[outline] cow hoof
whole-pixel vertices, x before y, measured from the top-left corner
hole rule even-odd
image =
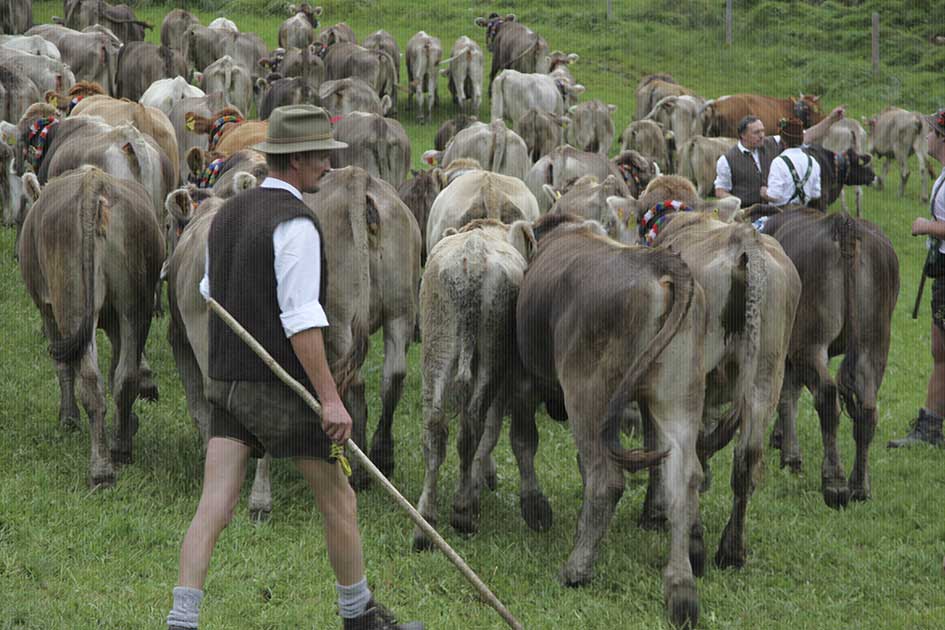
[[[252,522],[257,525],[265,523],[269,521],[271,516],[271,508],[250,508],[249,512],[251,521]]]
[[[860,488],[851,488],[849,492],[849,500],[861,502],[871,500],[871,494],[868,489]]]
[[[846,508],[849,498],[849,491],[846,486],[836,485],[830,485],[824,484],[823,489],[823,494],[826,505],[834,509]]]
[[[67,415],[63,416],[60,416],[59,422],[59,426],[62,431],[71,433],[77,431],[79,427],[80,420],[78,416]]]
[[[475,507],[471,507],[464,510],[454,508],[450,521],[452,527],[459,533],[469,535],[477,533],[479,529],[479,510]]]
[[[694,628],[698,623],[700,611],[698,595],[694,584],[685,584],[674,587],[669,594],[667,602],[667,607],[672,625],[678,628]]]
[[[133,455],[131,450],[113,449],[110,451],[112,462],[117,465],[129,465],[133,463]]]
[[[349,482],[352,488],[357,492],[365,490],[371,485],[371,477],[363,468],[357,468],[353,470],[352,474],[349,478]]]
[[[720,569],[726,569],[730,568],[737,569],[741,569],[744,565],[746,561],[746,553],[744,549],[731,549],[722,543],[717,551],[715,558],[715,565]]]
[[[572,567],[569,563],[562,568],[559,575],[559,581],[563,586],[572,587],[578,587],[586,585],[591,582],[594,576],[594,569],[585,570]]]
[[[668,529],[668,525],[667,520],[664,514],[645,510],[639,517],[638,524],[641,529],[656,531],[664,531]]]
[[[89,485],[91,490],[104,489],[109,489],[115,486],[116,478],[114,470],[110,467],[94,473],[90,476]]]
[[[799,475],[802,471],[802,459],[799,457],[781,457],[780,467],[783,468],[787,467],[792,474]]]
[[[553,521],[553,512],[549,502],[545,496],[541,494],[525,496],[520,498],[520,505],[522,516],[529,528],[535,531],[544,531],[551,528]]]
[[[412,546],[414,551],[418,552],[431,551],[435,548],[432,542],[422,531],[414,529],[413,540]],[[427,521],[432,527],[436,528],[436,523],[435,519],[427,519]]]
[[[142,382],[139,386],[138,394],[140,399],[150,402],[158,402],[159,398],[159,393],[156,383],[150,381],[146,382]]]

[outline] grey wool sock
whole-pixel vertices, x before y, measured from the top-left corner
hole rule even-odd
[[[198,628],[199,609],[204,594],[202,590],[188,587],[184,587],[178,586],[173,589],[173,607],[167,618],[167,626],[192,629]]]
[[[351,619],[355,618],[363,614],[371,600],[372,594],[369,588],[365,576],[362,580],[355,584],[347,586],[336,584],[336,589],[339,599],[339,613],[342,618]]]

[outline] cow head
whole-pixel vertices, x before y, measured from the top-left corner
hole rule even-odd
[[[792,97],[794,115],[802,121],[804,127],[807,128],[819,121],[820,110],[819,97],[801,93],[799,98],[796,99]]]
[[[516,20],[515,14],[509,14],[503,17],[494,12],[486,18],[480,17],[476,18],[475,25],[486,28],[486,42],[488,50],[494,52],[494,45],[495,39],[502,25],[507,22],[512,22]]]
[[[165,200],[165,208],[167,212],[165,221],[167,258],[169,258],[174,251],[182,233],[193,217],[199,202],[192,197],[190,187],[180,188],[169,193]]]
[[[835,164],[838,171],[838,180],[847,185],[868,185],[872,184],[876,177],[875,173],[871,165],[871,154],[858,154],[855,149],[852,148],[843,153],[837,154]],[[842,173],[841,169],[839,165],[845,165],[846,174]]]
[[[565,67],[579,60],[579,55],[575,53],[566,54],[560,51],[554,51],[545,58],[548,65],[548,72],[549,74],[561,65]]]

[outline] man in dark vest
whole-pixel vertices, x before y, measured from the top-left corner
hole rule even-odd
[[[309,104],[275,108],[270,118],[266,141],[253,148],[266,154],[270,174],[260,186],[232,197],[219,209],[210,227],[207,251],[207,272],[199,288],[206,297],[212,296],[256,338],[288,373],[307,387],[320,401],[323,413],[320,419],[212,312],[209,324],[209,386],[207,395],[212,407],[202,497],[181,549],[178,586],[173,589],[174,603],[167,620],[170,630],[198,628],[199,609],[213,548],[238,501],[249,457],[269,453],[275,458],[291,458],[314,492],[317,505],[323,517],[328,558],[336,577],[340,616],[345,630],[423,630],[421,622],[398,624],[391,614],[374,600],[365,578],[355,495],[334,456],[332,445],[344,443],[350,436],[352,421],[341,401],[327,363],[322,329],[329,325],[325,312],[328,277],[321,229],[315,214],[303,203],[302,193],[316,193],[319,180],[330,167],[329,151],[348,146],[333,139],[327,113]]]
[[[717,198],[736,196],[741,200],[741,207],[747,207],[759,203],[770,201],[767,196],[767,182],[771,163],[783,150],[780,136],[766,136],[764,124],[757,116],[749,115],[741,119],[737,127],[739,138],[738,143],[718,159],[716,167],[715,194]],[[843,118],[845,108],[841,106],[836,108],[820,122],[803,131],[803,144],[815,142],[824,136],[834,122]]]

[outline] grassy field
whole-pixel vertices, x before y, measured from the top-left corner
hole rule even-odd
[[[24,290],[12,252],[13,231],[0,230],[0,462],[0,630],[139,629],[162,627],[176,578],[178,546],[199,498],[202,463],[200,440],[190,421],[166,336],[167,319],[154,320],[147,348],[162,393],[159,403],[135,405],[141,420],[134,464],[122,469],[115,489],[91,493],[86,484],[89,432],[60,433],[56,421],[59,391],[36,310]],[[740,571],[709,569],[699,583],[703,628],[945,628],[945,581],[940,564],[945,548],[943,451],[927,448],[888,452],[885,441],[903,433],[923,399],[930,366],[928,292],[917,322],[910,317],[923,255],[921,242],[908,236],[912,218],[923,214],[915,163],[905,199],[895,198],[895,176],[885,191],[867,190],[863,209],[891,237],[901,261],[902,283],[872,457],[873,500],[836,513],[824,505],[819,488],[820,431],[807,394],[803,396],[798,424],[805,468],[799,477],[778,469],[776,452],[768,451],[763,483],[750,504],[748,564]],[[633,112],[633,88],[642,72],[668,71],[706,97],[741,91],[783,94],[819,91],[828,106],[847,102],[851,116],[871,115],[889,103],[929,111],[941,103],[942,49],[926,45],[925,38],[945,23],[945,3],[871,1],[851,9],[835,3],[736,2],[736,46],[722,47],[721,2],[690,0],[616,2],[616,21],[606,22],[603,2],[408,3],[402,0],[325,1],[325,23],[346,20],[361,37],[383,26],[402,44],[420,28],[441,38],[446,49],[460,33],[484,40],[473,19],[490,11],[514,12],[544,35],[552,47],[582,55],[573,71],[592,96],[618,105],[616,125],[621,130]],[[542,535],[529,531],[519,517],[516,467],[506,438],[496,448],[500,487],[483,498],[482,531],[466,539],[445,526],[441,532],[528,628],[666,628],[660,573],[668,548],[668,535],[636,527],[645,489],[643,476],[628,477],[628,486],[602,547],[595,582],[581,590],[561,587],[555,578],[570,549],[582,489],[568,428],[543,419],[537,466],[555,515],[554,526]],[[330,628],[339,626],[319,517],[304,483],[288,464],[274,465],[274,513],[268,524],[253,526],[243,505],[216,549],[201,618],[204,630]],[[405,615],[425,620],[428,628],[500,628],[502,624],[442,555],[410,552],[411,523],[377,487],[359,497],[369,577],[380,599]],[[396,415],[397,461],[393,482],[414,502],[422,482],[419,347],[412,346],[406,392]],[[714,486],[701,500],[709,553],[713,554],[731,506],[729,446],[713,460]],[[246,30],[256,30],[273,46],[281,17],[276,4],[252,14],[246,1],[223,12]],[[869,70],[868,13],[876,7],[883,12],[883,68],[875,79]],[[415,166],[447,113],[441,109],[432,125],[417,126],[409,113],[402,118],[413,143]],[[365,369],[373,422],[379,412],[380,338],[375,338]],[[452,447],[441,481],[441,523],[445,525],[456,476],[456,453]],[[854,452],[849,422],[842,422],[842,454],[849,470]],[[60,3],[35,6],[37,22],[62,12]],[[166,9],[149,7],[138,14],[157,25]]]

